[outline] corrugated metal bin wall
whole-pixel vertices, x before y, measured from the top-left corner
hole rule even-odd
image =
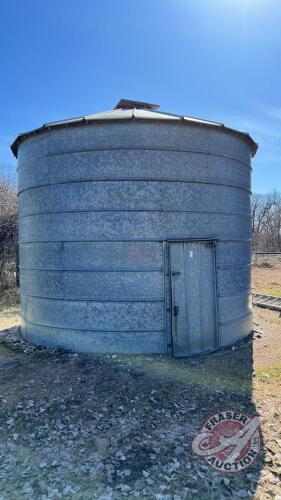
[[[18,157],[20,224],[20,259],[21,303],[24,335],[34,343],[53,346],[58,345],[78,351],[99,352],[168,352],[170,334],[169,319],[167,321],[165,299],[167,284],[164,254],[167,240],[204,239],[216,240],[216,254],[219,334],[220,345],[229,345],[251,332],[252,322],[250,295],[251,230],[250,215],[250,145],[238,136],[214,128],[168,122],[163,123],[144,121],[96,123],[56,128],[27,138],[18,147]]]

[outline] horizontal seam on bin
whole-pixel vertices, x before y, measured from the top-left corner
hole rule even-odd
[[[99,210],[72,210],[43,212],[33,213],[19,216],[20,220],[21,219],[29,217],[45,215],[51,215],[85,213],[89,213],[93,214],[98,213],[116,213],[120,212],[153,213],[167,214],[172,213],[197,214],[208,215],[220,215],[240,217],[251,218],[251,214],[247,213],[230,212],[216,211],[188,210],[178,210],[148,209],[101,209]]]
[[[124,299],[109,297],[102,297],[94,298],[90,297],[86,298],[64,297],[49,296],[35,295],[24,292],[22,288],[21,289],[20,294],[28,297],[49,300],[61,301],[62,300],[72,302],[100,302],[105,303],[103,302],[112,303],[138,303],[145,302],[143,303],[152,302],[163,302],[164,298],[158,297],[154,297],[146,298],[142,297],[132,298],[122,298]]]
[[[51,271],[58,272],[56,271],[63,272],[99,272],[103,273],[110,272],[116,272],[120,273],[127,272],[162,272],[165,270],[162,268],[146,268],[148,269],[141,268],[131,269],[121,268],[117,269],[109,268],[111,269],[102,268],[104,269],[92,268],[52,268],[36,267],[24,266],[19,266],[18,265],[19,269],[26,270]]]
[[[105,177],[107,178],[86,179],[78,180],[60,181],[41,184],[36,185],[25,188],[18,191],[18,196],[23,193],[32,190],[55,186],[67,185],[72,184],[97,183],[103,182],[107,183],[112,182],[132,182],[130,183],[138,182],[173,183],[178,183],[200,185],[212,186],[221,187],[227,189],[235,189],[251,194],[251,190],[245,187],[215,182],[210,182],[207,180],[184,180],[169,178],[161,178],[139,177],[127,177],[111,178]]]
[[[151,329],[143,330],[136,330],[132,329],[128,330],[106,330],[98,329],[84,328],[66,327],[50,325],[39,323],[33,322],[24,318],[21,314],[22,319],[27,323],[37,326],[48,328],[66,330],[83,331],[83,332],[87,331],[91,332],[108,333],[158,333],[164,333],[164,329],[156,330]]]
[[[246,269],[251,268],[251,264],[252,266],[251,262],[250,264],[236,265],[218,265],[217,268],[219,270],[233,270]]]
[[[101,242],[105,243],[122,242],[141,242],[148,243],[146,242],[161,243],[164,241],[204,241],[215,240],[219,243],[232,242],[237,242],[248,243],[252,242],[252,238],[225,238],[212,235],[203,238],[195,237],[187,237],[183,235],[181,236],[166,236],[162,238],[146,238],[148,239],[140,238],[118,238],[106,239],[102,238],[96,239],[71,240],[60,239],[58,240],[33,240],[25,241],[19,240],[19,244],[37,244],[42,243],[46,244],[55,243],[94,243]]]
[[[251,290],[249,287],[249,289],[237,291],[232,291],[228,292],[218,293],[218,298],[225,297],[236,295],[249,294],[251,294]]]
[[[225,326],[230,325],[243,320],[247,318],[252,315],[252,311],[249,311],[243,315],[233,319],[224,321],[220,321],[220,326]]]

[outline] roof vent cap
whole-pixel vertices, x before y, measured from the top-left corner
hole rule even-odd
[[[117,104],[114,109],[134,109],[132,108],[140,109],[144,109],[156,111],[159,107],[159,105],[155,104],[125,99],[121,99]]]

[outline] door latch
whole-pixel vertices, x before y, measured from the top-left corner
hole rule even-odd
[[[179,308],[178,306],[174,306],[173,308],[173,312],[175,317],[178,316]]]
[[[172,271],[171,275],[174,276],[175,276],[182,274],[178,271]]]

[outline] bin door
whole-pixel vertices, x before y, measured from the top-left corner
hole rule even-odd
[[[192,241],[192,242],[175,242],[169,244],[171,286],[172,340],[174,356],[186,356],[208,352],[217,348],[217,325],[216,302],[216,288],[214,258],[214,247],[213,242]]]

